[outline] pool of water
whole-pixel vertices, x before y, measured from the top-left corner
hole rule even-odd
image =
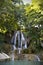
[[[20,60],[15,60],[17,61],[10,61],[0,62],[0,65],[43,65],[43,62],[39,62],[33,61],[28,61],[22,60],[24,61]]]

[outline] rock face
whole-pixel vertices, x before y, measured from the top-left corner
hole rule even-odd
[[[10,58],[7,54],[3,53],[0,53],[0,61],[5,60],[11,59]]]
[[[23,60],[34,61],[40,61],[40,59],[37,55],[31,54],[17,54],[16,56],[15,54],[14,60]]]

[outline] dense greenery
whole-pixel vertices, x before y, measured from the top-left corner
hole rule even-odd
[[[28,37],[30,39],[30,42],[29,43],[30,43],[30,46],[29,46],[30,49],[32,49],[33,52],[36,51],[37,52],[37,50],[39,51],[41,49],[41,40],[43,40],[43,0],[40,0],[38,1],[38,0],[32,0],[32,3],[31,4],[26,4],[25,6],[22,0],[2,0],[0,1],[0,31],[3,35],[2,35],[2,39],[0,35],[0,40],[3,40],[5,38],[5,34],[7,31],[10,31],[10,34],[11,34],[12,30],[14,31],[14,30],[17,30],[18,28],[22,29],[23,32],[23,31],[26,37]],[[1,35],[1,34],[0,34]],[[6,38],[7,38],[7,37]]]

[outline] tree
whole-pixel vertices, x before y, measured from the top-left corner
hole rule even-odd
[[[26,9],[26,16],[27,16],[27,20],[25,21],[25,23],[24,23],[26,29],[27,29],[28,34],[26,35],[31,38],[31,42],[33,43],[32,45],[34,45],[34,39],[36,43],[36,48],[35,48],[36,49],[36,48],[40,48],[40,46],[41,44],[40,43],[41,34],[43,33],[41,31],[43,31],[42,27],[43,27],[43,14],[42,14],[42,7],[39,5],[40,4],[40,1],[36,1],[36,0],[34,0],[34,2],[33,1],[31,5],[29,5],[24,8]],[[42,1],[41,1],[42,2]],[[37,2],[37,3],[36,3]],[[42,4],[42,3],[41,3]],[[33,41],[33,42],[32,42]]]
[[[0,28],[4,30],[13,30],[19,28],[17,27],[21,27],[21,24],[22,26],[24,19],[25,21],[25,14],[24,5],[22,0],[17,0],[19,1],[15,0],[4,0],[4,3],[2,0],[0,3],[2,3],[2,7],[0,4],[1,8],[0,6],[1,10],[0,8],[0,19],[1,25],[0,23]],[[23,12],[24,12],[24,13],[23,14]]]
[[[4,29],[10,30],[14,28],[14,27],[17,28],[15,27],[17,24],[15,20],[15,19],[14,15],[15,17],[14,12],[14,5],[13,5],[11,0],[4,0],[4,2],[0,10],[1,10],[0,13],[0,21],[1,25],[0,23],[0,28],[6,30]],[[3,2],[3,1],[2,0],[2,2]]]
[[[40,1],[36,0],[32,0],[33,8],[36,4],[36,7],[34,7],[38,9],[39,8],[41,9],[39,10],[43,10],[43,0],[38,0]],[[37,8],[37,7],[38,7],[38,8]]]

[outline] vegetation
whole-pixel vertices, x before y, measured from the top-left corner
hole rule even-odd
[[[40,1],[36,0],[32,0],[32,3],[30,4],[26,4],[25,6],[22,0],[1,0],[0,3],[0,35],[2,34],[2,36],[0,36],[0,43],[1,45],[2,42],[1,41],[5,42],[3,41],[7,41],[4,39],[7,39],[8,42],[6,43],[10,43],[9,42],[7,37],[9,36],[6,37],[6,33],[8,30],[10,34],[9,35],[11,34],[11,37],[9,39],[11,40],[12,35],[12,31],[17,30],[19,27],[20,29],[20,30],[24,32],[26,38],[27,36],[30,40],[29,44],[30,44],[29,48],[30,50],[30,47],[33,52],[37,51],[37,52],[42,49],[41,44],[42,42],[43,44],[43,0],[38,0]],[[28,53],[27,51],[26,53]]]

